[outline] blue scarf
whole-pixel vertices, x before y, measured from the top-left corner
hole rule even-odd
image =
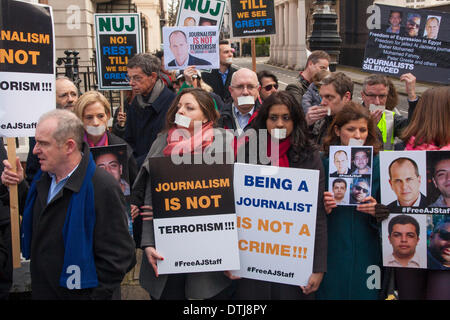
[[[67,212],[64,226],[62,230],[65,250],[63,268],[60,279],[60,286],[70,289],[81,289],[94,287],[98,287],[98,282],[93,252],[93,238],[95,222],[94,191],[92,182],[92,178],[96,167],[91,153],[89,155],[89,163],[80,191],[72,194]],[[33,209],[37,194],[36,187],[36,182],[41,178],[42,172],[40,169],[33,180],[27,196],[23,217],[21,235],[22,254],[26,259],[30,259],[33,217]]]

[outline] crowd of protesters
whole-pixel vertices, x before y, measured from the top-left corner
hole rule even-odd
[[[400,115],[396,108],[397,93],[392,81],[382,75],[369,75],[364,81],[361,94],[363,104],[353,101],[354,82],[343,72],[329,72],[330,55],[323,51],[312,51],[297,81],[280,90],[277,77],[269,71],[254,72],[245,68],[237,69],[232,66],[233,50],[227,41],[220,41],[220,69],[201,72],[192,66],[173,74],[164,69],[162,52],[137,54],[127,62],[127,75],[131,90],[125,94],[124,108],[113,111],[109,102],[100,92],[90,91],[79,96],[74,84],[67,77],[56,80],[57,109],[43,115],[37,125],[35,137],[30,140],[30,148],[25,171],[17,158],[14,171],[1,141],[0,232],[0,299],[7,299],[12,282],[11,234],[9,216],[9,186],[18,185],[20,213],[22,217],[22,255],[31,261],[32,299],[120,299],[120,285],[124,277],[136,264],[136,250],[143,250],[139,282],[153,300],[218,299],[223,300],[328,299],[385,299],[395,290],[399,299],[450,299],[448,263],[442,270],[383,268],[381,242],[381,222],[389,217],[389,209],[380,203],[380,173],[379,152],[386,150],[450,150],[450,88],[446,86],[429,89],[420,98],[415,93],[416,78],[410,72],[399,77],[405,84],[409,107],[407,116]],[[154,157],[168,157],[182,145],[184,152],[191,154],[199,148],[208,154],[214,140],[232,130],[234,136],[233,145],[225,149],[236,154],[245,149],[244,133],[249,129],[266,130],[271,137],[279,140],[279,155],[270,165],[316,170],[320,173],[313,270],[305,287],[235,277],[229,272],[208,272],[162,275],[158,274],[157,261],[165,258],[155,249],[149,160]],[[348,146],[352,139],[373,148],[372,187],[358,206],[339,206],[334,193],[328,189],[330,145]],[[120,172],[130,189],[126,195],[119,181],[93,162],[90,148],[126,144],[126,172]],[[368,266],[379,266],[383,285],[373,290],[367,287]],[[178,117],[190,118],[186,136],[181,140],[173,133],[181,126]],[[202,121],[202,133],[199,139],[195,135],[193,121]],[[81,269],[81,278],[73,281],[74,265]],[[373,105],[392,110],[391,119],[379,108],[368,108]],[[127,223],[127,206],[133,222],[131,234]],[[442,224],[448,246],[449,221]],[[270,147],[259,140],[258,148],[270,153]],[[244,154],[244,162],[253,163],[249,154]],[[272,137],[281,128],[286,135]],[[113,118],[113,126],[108,128],[109,118]]]

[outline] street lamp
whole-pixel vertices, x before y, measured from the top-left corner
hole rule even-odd
[[[330,55],[331,59],[329,68],[331,72],[335,72],[342,41],[337,31],[337,15],[333,7],[337,1],[334,0],[317,0],[314,3],[314,11],[312,16],[314,20],[312,34],[308,37],[309,47],[310,51],[318,50],[322,50],[326,52]]]

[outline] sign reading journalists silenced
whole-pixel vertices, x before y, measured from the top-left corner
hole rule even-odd
[[[283,168],[244,164],[235,164],[234,175],[234,187],[235,193],[241,269],[232,273],[241,277],[295,285],[306,285],[312,272],[314,251],[319,175],[319,171],[291,168]]]
[[[374,5],[369,7],[367,25],[369,29],[369,35],[365,51],[365,56],[362,67],[364,71],[372,73],[380,73],[395,76],[399,76],[405,73],[413,73],[418,80],[448,84],[450,80],[450,14],[445,12],[383,5]]]
[[[7,0],[1,0],[0,5],[0,100],[0,136],[9,137],[19,137],[34,136],[37,121],[42,114],[55,108],[55,97],[54,38],[52,13],[50,7],[23,2]]]
[[[99,83],[99,90],[105,90],[130,89],[129,83],[126,77],[128,60],[136,54],[141,52],[141,35],[140,18],[139,14],[95,14],[95,30],[97,49],[97,67]]]
[[[150,159],[150,170],[152,190],[152,201],[154,216],[154,229],[156,250],[164,257],[164,261],[158,261],[158,270],[160,274],[233,270],[239,269],[239,258],[233,188],[233,165],[174,165],[169,157]]]

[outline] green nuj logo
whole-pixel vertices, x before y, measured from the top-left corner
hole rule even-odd
[[[129,32],[135,30],[135,17],[130,17],[129,25],[125,25],[125,18],[123,17],[111,17],[113,18],[107,17],[100,17],[99,20],[99,28],[100,32],[105,32],[103,31],[109,32],[113,29],[114,31],[119,32],[124,31],[124,29]]]
[[[221,7],[224,4],[221,2],[217,2],[217,4],[215,10],[213,8],[209,8],[211,7],[211,1],[209,0],[203,1],[205,0],[186,0],[185,2],[184,9],[189,9],[193,11],[197,11],[203,14],[207,13],[209,12],[212,16],[216,16],[220,13]]]

